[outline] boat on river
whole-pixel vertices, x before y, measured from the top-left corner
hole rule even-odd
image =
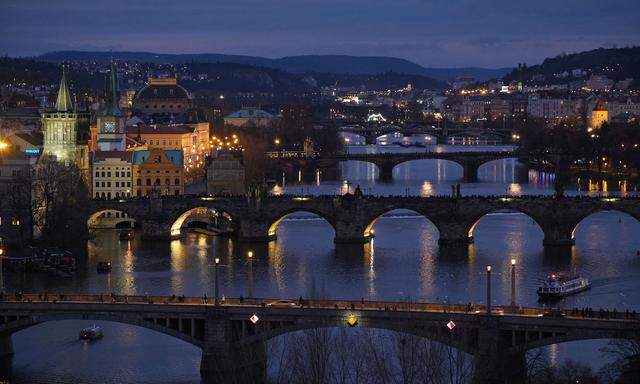
[[[547,279],[542,282],[537,291],[538,295],[541,300],[548,299],[558,299],[563,297],[581,292],[590,288],[591,283],[588,279],[575,274],[555,273],[548,276]]]
[[[85,328],[80,331],[79,338],[82,340],[94,340],[99,339],[103,337],[103,333],[101,327],[100,327],[96,325],[91,325],[93,326],[87,327]]]

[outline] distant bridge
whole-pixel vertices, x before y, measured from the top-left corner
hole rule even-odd
[[[365,138],[365,143],[369,145],[377,144],[377,139],[382,136],[397,133],[401,134],[404,136],[427,135],[436,139],[434,144],[442,144],[446,143],[447,138],[451,136],[476,136],[489,135],[500,138],[502,140],[508,137],[507,133],[493,130],[489,131],[463,127],[445,128],[440,128],[419,124],[408,124],[401,126],[391,124],[379,125],[371,125],[371,126],[356,124],[346,124],[339,127],[339,131],[352,133]]]
[[[311,153],[307,156],[302,152],[292,152],[282,151],[267,153],[267,160],[273,163],[276,168],[283,168],[293,165],[299,169],[321,169],[336,165],[340,161],[361,161],[375,164],[380,171],[379,175],[382,180],[392,180],[394,166],[413,160],[436,159],[453,161],[463,167],[463,181],[468,182],[473,182],[478,180],[477,172],[479,167],[483,164],[491,161],[510,158],[514,158],[528,164],[528,155],[522,152],[514,151],[485,151],[443,152],[372,153],[374,154],[352,153],[330,154]]]
[[[640,335],[640,320],[623,312],[605,319],[570,316],[572,312],[564,312],[564,317],[545,317],[542,308],[495,307],[489,315],[484,305],[471,305],[386,302],[330,300],[303,300],[302,305],[281,307],[265,305],[277,299],[227,299],[222,306],[214,306],[211,298],[186,297],[82,295],[48,296],[30,294],[18,297],[5,295],[0,302],[0,357],[13,354],[11,334],[44,322],[70,319],[111,321],[143,327],[177,338],[202,349],[201,372],[215,382],[240,382],[247,383],[264,382],[266,373],[266,359],[265,342],[280,335],[303,330],[332,327],[344,328],[357,321],[357,327],[383,329],[430,339],[461,350],[475,357],[474,383],[520,382],[526,371],[525,352],[530,349],[570,341],[592,339],[634,339]],[[452,320],[456,326],[452,331],[445,325]]]
[[[370,196],[358,197],[348,196],[265,196],[258,199],[241,196],[232,197],[186,196],[121,200],[91,200],[86,211],[87,219],[101,211],[114,210],[124,212],[141,226],[142,237],[156,239],[180,236],[180,229],[190,215],[204,209],[212,209],[228,215],[230,225],[238,241],[263,242],[275,240],[277,227],[285,216],[294,212],[310,212],[323,218],[335,229],[335,243],[366,243],[373,237],[373,226],[382,215],[395,209],[408,209],[422,215],[431,221],[439,231],[439,243],[444,245],[453,244],[468,244],[472,242],[476,224],[486,215],[498,211],[514,211],[526,214],[539,226],[544,234],[544,244],[550,246],[570,246],[574,244],[574,231],[578,224],[589,215],[596,212],[613,210],[626,213],[640,221],[640,197],[621,198],[597,197],[566,197],[558,199],[551,196],[453,197],[428,197]]]

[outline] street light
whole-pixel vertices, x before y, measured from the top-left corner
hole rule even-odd
[[[253,255],[253,251],[248,251],[247,255],[248,257],[248,261],[249,265],[248,266],[248,297],[249,299],[253,298],[253,274],[252,267]]]
[[[491,272],[492,268],[490,264],[486,267],[487,275],[487,306],[486,304],[487,311],[487,315],[491,317]]]
[[[214,304],[215,306],[219,306],[219,293],[218,272],[218,267],[220,262],[220,258],[215,258],[214,271],[214,280],[215,278],[214,287]]]
[[[516,290],[515,275],[516,259],[512,257],[511,262],[511,301],[510,305],[514,310],[516,306],[516,298],[515,300]]]

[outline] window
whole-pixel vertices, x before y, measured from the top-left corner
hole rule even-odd
[[[177,177],[175,180],[176,181],[174,181],[176,186],[180,185],[180,181]]]
[[[131,182],[128,181],[127,183],[127,187],[131,187]]]
[[[159,186],[160,184],[160,179],[158,178],[156,178],[154,182],[155,187],[156,186]]]
[[[137,187],[138,186],[141,186],[141,179],[138,178],[136,182]]]
[[[165,180],[165,185],[168,186],[170,185],[170,180],[171,179],[167,178]]]
[[[107,172],[107,177],[111,177],[111,172]]]
[[[146,179],[146,185],[149,186],[151,185],[151,179],[147,178],[149,179]]]
[[[100,172],[102,173],[102,177],[105,177],[105,172],[103,171],[104,172]]]
[[[115,182],[115,187],[119,187],[120,186],[118,181]]]
[[[119,177],[119,173],[117,170],[115,173],[115,177]]]
[[[107,198],[110,199],[111,199],[111,192],[107,192]]]
[[[99,185],[100,183],[96,181],[95,186],[97,187],[101,186]]]
[[[129,170],[126,175],[126,177],[131,177],[131,173]]]

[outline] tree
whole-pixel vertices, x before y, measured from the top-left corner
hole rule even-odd
[[[88,188],[82,172],[76,165],[65,165],[49,157],[43,157],[36,166],[30,180],[31,190],[31,213],[36,231],[43,243],[64,246],[71,246],[78,245],[80,241],[86,238],[86,208],[88,204]]]

